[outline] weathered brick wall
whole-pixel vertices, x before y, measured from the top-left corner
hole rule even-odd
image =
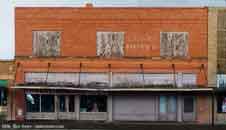
[[[81,61],[83,63],[82,70],[90,72],[109,72],[108,64],[112,64],[112,71],[121,72],[141,72],[140,64],[144,64],[144,71],[149,72],[166,72],[173,73],[172,64],[174,63],[177,71],[184,72],[194,72],[198,74],[197,83],[203,85],[207,83],[205,76],[207,71],[206,69],[200,69],[202,63],[207,67],[207,20],[208,12],[207,8],[16,8],[16,56],[32,56],[32,31],[44,30],[51,31],[61,31],[61,56],[80,57],[96,57],[96,31],[105,32],[109,31],[116,32],[124,32],[124,53],[126,57],[160,57],[160,32],[188,32],[188,55],[185,60],[181,60],[177,59],[173,60],[156,59],[128,59],[124,58],[116,59],[92,59],[86,58],[58,59],[34,59],[21,60],[17,58],[17,62],[21,63],[20,68],[17,68],[17,83],[24,83],[24,71],[47,71],[48,62],[51,62],[51,72],[70,72],[79,71],[79,65]],[[191,58],[205,58],[201,60]]]
[[[207,8],[16,8],[16,56],[32,56],[32,31],[42,30],[53,31],[62,31],[61,46],[61,56],[96,56],[96,32],[112,31],[113,32],[125,32],[125,56],[132,57],[143,57],[160,56],[160,32],[189,32],[189,48],[188,57],[207,57],[207,20],[208,12]]]

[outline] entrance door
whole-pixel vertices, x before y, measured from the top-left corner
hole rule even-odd
[[[159,101],[159,120],[162,121],[176,121],[177,119],[177,100],[176,96],[160,96]]]
[[[195,97],[191,96],[185,96],[183,99],[183,121],[195,121]]]

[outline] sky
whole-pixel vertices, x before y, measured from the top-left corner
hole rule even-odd
[[[86,2],[87,3],[93,3],[94,7],[113,7],[147,7],[202,7],[206,6],[211,7],[226,7],[226,0],[0,0],[0,60],[10,60],[14,59],[15,51],[15,36],[14,31],[15,27],[14,20],[14,11],[15,7],[47,7],[45,6],[52,7],[73,7],[84,6]]]

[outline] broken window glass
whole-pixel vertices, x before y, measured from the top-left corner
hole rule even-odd
[[[101,95],[84,95],[80,96],[80,112],[107,112],[107,96]]]
[[[25,96],[27,97],[25,97],[26,101],[26,108],[27,112],[40,112],[40,95],[36,94],[31,94],[27,93]]]

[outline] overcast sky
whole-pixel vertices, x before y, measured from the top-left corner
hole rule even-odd
[[[0,0],[0,54],[0,60],[11,59],[15,58],[14,57],[15,44],[14,41],[14,10],[15,6],[29,7],[30,6],[47,6],[62,7],[60,6],[69,7],[84,6],[85,3],[93,3],[95,7],[104,6],[113,6],[117,7],[121,6],[126,7],[124,6],[131,7],[137,6],[148,7],[180,7],[198,7],[211,6],[226,7],[226,0]]]

